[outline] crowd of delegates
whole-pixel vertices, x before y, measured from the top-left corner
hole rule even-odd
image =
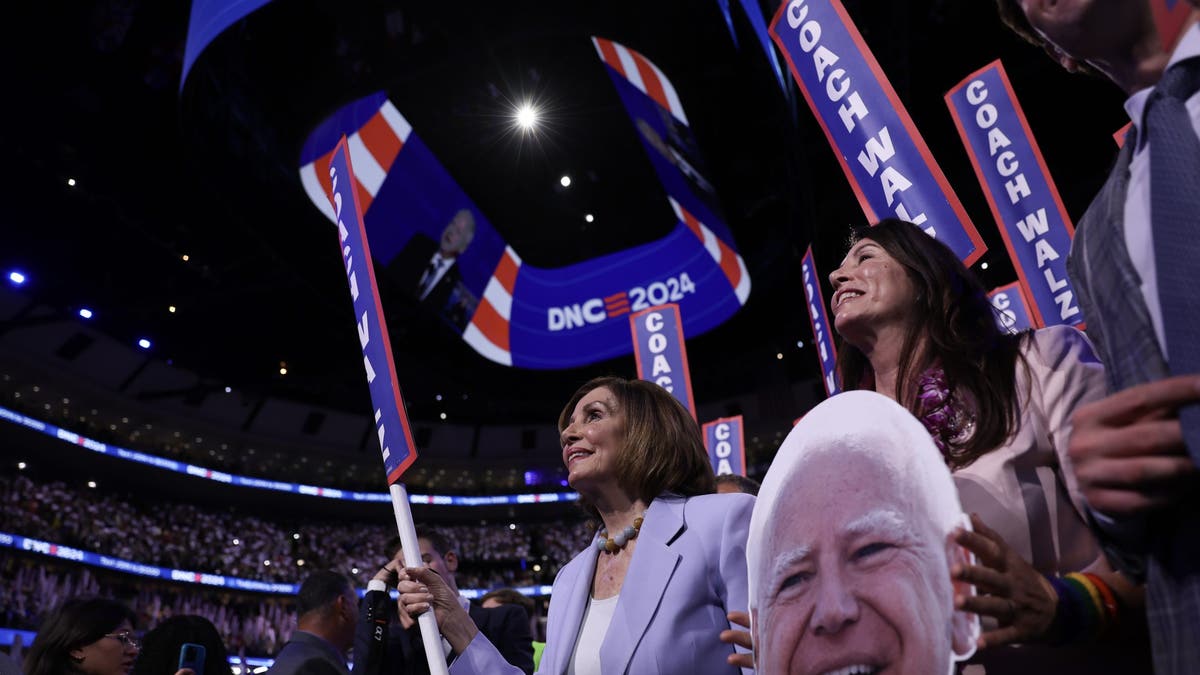
[[[68,599],[93,596],[124,599],[132,610],[138,630],[149,630],[172,616],[187,615],[203,616],[214,624],[231,653],[253,656],[273,655],[287,640],[295,624],[295,603],[292,597],[260,594],[224,592],[214,589],[162,582],[111,572],[97,572],[82,566],[48,564],[41,558],[6,555],[0,557],[0,628],[36,631],[48,613]]]
[[[383,547],[395,533],[394,522],[382,521],[376,524],[305,520],[282,522],[227,509],[216,510],[185,503],[145,499],[93,489],[76,488],[60,482],[39,483],[23,475],[0,477],[0,522],[12,533],[152,565],[268,581],[295,582],[308,569],[334,568],[360,575],[363,585],[380,562],[389,558]],[[556,569],[587,541],[588,531],[576,520],[541,523],[501,523],[446,526],[445,533],[472,563],[460,573],[464,588],[487,588],[530,585],[552,579]]]
[[[1196,459],[1200,454],[1200,304],[1194,292],[1200,248],[1200,137],[1200,0],[1178,3],[1188,21],[1178,48],[1165,43],[1146,2],[1079,3],[1080,7],[999,0],[1007,22],[1069,69],[1094,68],[1125,90],[1134,124],[1109,183],[1079,223],[1069,267],[1094,343],[1062,325],[1015,335],[998,332],[984,289],[948,248],[909,223],[889,221],[855,232],[846,257],[832,274],[831,316],[840,341],[839,376],[847,391],[808,411],[783,444],[757,498],[717,492],[697,425],[678,401],[653,383],[601,377],[581,387],[560,413],[559,430],[569,482],[600,526],[591,545],[565,565],[554,581],[542,672],[691,675],[757,667],[762,673],[951,673],[959,662],[965,673],[1146,673],[1200,673],[1200,526]],[[453,673],[528,673],[505,656],[431,554],[424,568],[384,567],[371,581],[376,592],[393,585],[399,593],[398,619],[434,612]],[[350,579],[318,571],[301,590],[298,629],[283,650],[279,675],[305,672],[317,660],[343,675],[357,620]],[[130,658],[132,615],[116,611],[69,653]],[[809,7],[793,0],[781,12],[792,29],[801,26]]]

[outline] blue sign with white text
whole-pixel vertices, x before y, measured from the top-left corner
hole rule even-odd
[[[822,379],[827,395],[831,396],[840,392],[840,388],[836,372],[836,351],[817,273],[811,245],[809,246],[802,260],[802,279],[805,291],[806,307],[814,334],[814,340],[822,373]]]
[[[743,420],[741,415],[722,418],[703,424],[703,435],[715,475],[731,474],[745,476],[746,472]]]
[[[984,192],[1024,290],[1031,302],[1030,311],[1034,327],[1061,324],[1078,325],[1084,320],[1066,270],[1066,264],[1074,229],[1001,63],[997,60],[969,76],[944,96]]]
[[[417,457],[396,376],[384,313],[381,306],[366,232],[354,187],[355,183],[346,138],[335,147],[329,169],[333,210],[337,223],[343,262],[346,269],[369,390],[374,409],[374,420],[389,485],[396,482]]]
[[[632,314],[629,318],[639,379],[654,382],[668,391],[695,417],[695,412],[679,305],[667,304]]]
[[[1004,286],[998,287],[989,292],[988,296],[996,314],[997,324],[1002,331],[1012,333],[1017,333],[1034,327],[1025,298],[1018,282],[1014,282]]]
[[[792,0],[782,5],[772,24],[771,33],[786,59],[794,78],[822,128],[870,224],[891,216],[912,222],[948,246],[969,266],[987,249],[906,110],[839,0]]]

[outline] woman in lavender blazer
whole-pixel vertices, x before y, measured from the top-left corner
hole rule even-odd
[[[600,377],[580,387],[559,416],[564,461],[571,486],[579,492],[582,504],[602,525],[595,540],[560,571],[554,583],[548,618],[547,644],[539,672],[560,675],[616,674],[665,675],[738,674],[738,669],[727,663],[735,649],[719,640],[719,633],[731,627],[726,614],[748,609],[745,545],[754,498],[743,494],[715,495],[713,474],[694,418],[669,394],[653,383]],[[452,675],[517,673],[477,629],[437,575],[425,569],[410,569],[400,579],[401,600],[413,615],[435,607],[440,631],[453,650]]]

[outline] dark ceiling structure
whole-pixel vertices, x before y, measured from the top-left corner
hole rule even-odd
[[[557,268],[662,237],[673,218],[588,38],[598,34],[639,50],[669,76],[680,96],[754,286],[748,302],[730,321],[687,342],[696,400],[778,392],[781,415],[794,417],[791,385],[810,379],[814,398],[820,390],[798,263],[810,242],[823,275],[839,262],[846,229],[864,218],[821,131],[791,81],[781,89],[739,5],[731,2],[732,32],[716,0],[582,3],[331,2],[308,0],[270,3],[218,37],[200,57],[181,90],[180,75],[188,15],[186,3],[96,0],[65,9],[39,2],[21,22],[23,37],[5,47],[8,100],[1,135],[7,203],[0,266],[25,270],[36,299],[71,313],[86,305],[103,329],[126,340],[149,336],[156,354],[204,375],[214,389],[233,385],[361,413],[369,406],[345,278],[332,226],[310,205],[297,176],[299,149],[309,131],[341,104],[384,89],[467,193],[530,264]],[[941,96],[964,76],[1002,57],[1071,216],[1077,219],[1102,181],[1116,148],[1110,134],[1123,124],[1119,92],[1099,80],[1068,74],[1001,26],[989,2],[845,0],[845,4],[989,246],[982,275],[991,287],[1016,278]],[[632,357],[558,372],[516,370],[489,362],[437,325],[391,325],[397,371],[413,418],[431,420],[443,412],[461,423],[550,422],[574,387],[597,374],[634,374]],[[545,124],[532,136],[513,132],[513,105],[532,98],[545,110]],[[563,173],[575,178],[570,190],[558,185]],[[768,20],[779,3],[761,4]],[[385,307],[411,301],[384,297]]]

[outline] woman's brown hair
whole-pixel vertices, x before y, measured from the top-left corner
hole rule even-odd
[[[606,387],[613,393],[617,410],[624,418],[623,444],[617,459],[618,483],[631,495],[648,503],[665,491],[690,496],[715,492],[715,479],[702,439],[699,427],[693,417],[672,395],[656,384],[641,380],[629,380],[617,377],[600,377],[587,382],[574,393],[558,417],[558,427],[560,432],[568,426],[575,408],[581,399],[596,388]],[[585,509],[597,516],[594,507],[584,503]]]
[[[935,363],[942,367],[949,386],[962,403],[973,407],[975,430],[968,440],[947,444],[948,463],[953,470],[966,466],[982,455],[1000,446],[1016,430],[1017,416],[1016,365],[1025,363],[1019,349],[1029,333],[1015,335],[1001,331],[984,287],[950,249],[911,223],[889,218],[872,227],[853,228],[849,247],[866,238],[879,245],[904,268],[917,296],[910,325],[901,348],[897,374],[896,400],[912,413],[918,414],[917,382],[922,372]],[[857,389],[873,387],[873,371],[865,354],[838,336],[838,370],[844,389]]]

